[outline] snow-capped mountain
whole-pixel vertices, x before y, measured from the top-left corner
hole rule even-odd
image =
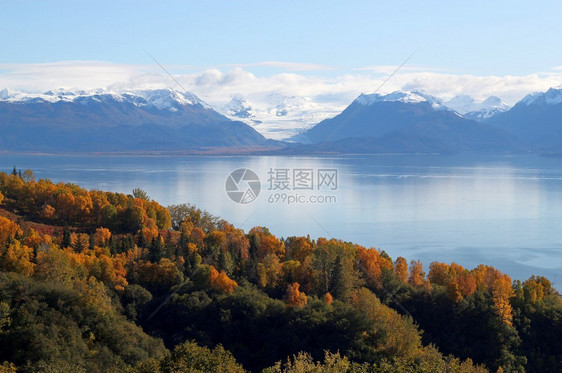
[[[391,93],[383,95],[377,93],[371,94],[361,94],[354,102],[361,105],[371,105],[378,102],[391,102],[414,103],[428,102],[434,110],[448,110],[442,103],[440,99],[424,93],[416,91],[396,91]]]
[[[252,106],[248,104],[247,100],[239,94],[235,94],[232,98],[230,102],[226,105],[221,108],[224,114],[230,117],[240,119],[247,119],[251,118],[255,116],[252,110],[253,110]]]
[[[193,94],[169,89],[114,92],[102,90],[55,90],[42,93],[29,93],[6,90],[0,92],[0,150],[37,151],[152,151],[156,150],[169,151],[194,150],[236,147],[258,147],[265,143],[265,138],[248,125],[239,121],[233,121],[220,114]]]
[[[476,102],[472,97],[465,95],[458,95],[442,104],[454,110],[466,118],[479,121],[488,119],[497,114],[507,111],[510,107],[501,101],[501,99],[495,96],[491,96],[481,102]]]
[[[52,90],[42,93],[29,93],[4,89],[0,91],[0,101],[15,103],[45,103],[68,102],[76,102],[84,104],[91,102],[127,102],[139,107],[147,107],[162,110],[176,111],[182,106],[188,105],[193,106],[199,105],[207,109],[211,107],[195,95],[188,92],[182,92],[169,88],[167,89],[143,90],[134,90],[118,92],[114,91],[108,91],[101,89],[84,90],[74,89],[62,89]]]
[[[495,96],[491,96],[479,104],[480,108],[466,113],[464,115],[466,118],[478,121],[484,121],[489,119],[501,113],[505,112],[511,108],[508,105],[502,102],[501,99]]]
[[[326,104],[316,103],[306,97],[292,96],[286,96],[277,92],[273,92],[261,97],[250,100],[238,94],[233,96],[229,103],[220,108],[220,112],[231,119],[236,120],[240,120],[252,126],[265,137],[278,140],[289,138],[310,128],[315,124],[327,118],[337,115],[344,108]]]
[[[294,138],[295,141],[317,144],[319,150],[338,152],[411,153],[447,153],[477,151],[504,151],[518,148],[515,139],[506,132],[465,118],[455,111],[444,106],[439,99],[419,92],[394,92],[386,95],[374,94],[363,94],[358,97],[340,114],[333,118],[325,120],[304,133]]]
[[[517,136],[523,141],[531,146],[534,150],[553,152],[562,152],[562,89],[556,89],[552,88],[547,91],[529,94],[508,111],[495,116],[485,122],[489,124],[504,129]]]
[[[532,93],[523,98],[523,99],[519,102],[528,106],[535,104],[541,104],[554,105],[562,103],[562,89],[557,89],[551,88],[546,92],[540,92]]]

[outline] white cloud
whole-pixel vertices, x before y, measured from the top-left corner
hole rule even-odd
[[[122,64],[117,64],[99,61],[63,61],[61,62],[30,64],[0,64],[0,87],[29,91],[43,91],[55,88],[105,88],[114,83],[141,75],[145,72],[146,66]]]
[[[235,94],[241,94],[256,103],[265,102],[272,93],[289,96],[303,96],[319,105],[334,110],[343,108],[361,93],[372,93],[397,66],[368,66],[340,73],[334,72],[309,74],[295,72],[309,69],[318,71],[329,67],[321,65],[270,61],[229,68],[213,68],[186,74],[186,66],[165,66],[183,86],[213,105],[223,105]],[[0,87],[36,92],[57,88],[103,88],[115,90],[150,88],[175,87],[176,83],[155,64],[148,65],[119,64],[97,61],[63,61],[53,63],[31,64],[0,64]],[[381,88],[381,93],[400,89],[421,90],[444,99],[460,94],[472,95],[478,102],[491,95],[497,96],[509,104],[513,104],[530,92],[543,91],[551,87],[558,87],[562,82],[562,67],[557,67],[546,73],[517,76],[491,76],[461,75],[435,69],[406,65]],[[256,76],[251,71],[251,66],[276,66],[293,72],[274,73],[264,76]]]
[[[289,71],[317,71],[334,70],[334,68],[330,66],[320,64],[308,63],[291,62],[281,61],[262,61],[257,63],[237,64],[236,65],[230,64],[222,65],[228,67],[269,67],[276,68]]]

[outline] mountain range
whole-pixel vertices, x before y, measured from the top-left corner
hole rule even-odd
[[[200,150],[212,148],[243,146],[248,147],[266,146],[267,140],[253,128],[242,122],[230,120],[217,112],[195,95],[168,89],[110,93],[101,90],[87,91],[51,91],[41,94],[27,94],[6,90],[0,91],[0,146],[1,150],[22,151],[140,151],[146,150],[157,151]]]
[[[367,152],[402,153],[511,152],[531,151],[558,152],[562,151],[562,89],[551,89],[546,92],[530,94],[510,109],[495,96],[478,103],[469,96],[457,96],[447,101],[419,92],[395,92],[388,94],[362,94],[340,113],[335,113],[326,118],[326,109],[304,98],[272,94],[257,105],[236,94],[229,103],[215,110],[195,95],[170,89],[111,92],[103,90],[54,90],[39,94],[24,93],[5,89],[0,91],[0,150],[11,151],[96,152],[159,151],[196,151],[233,152],[236,148],[264,151],[309,153],[318,151],[348,153]],[[286,142],[271,140],[289,137]]]
[[[451,153],[471,151],[493,151],[498,152],[520,150],[517,139],[506,131],[466,118],[446,106],[437,98],[418,92],[394,92],[386,95],[374,94],[362,94],[355,100],[340,114],[333,118],[325,120],[302,134],[297,136],[293,140],[315,144],[319,150],[343,152],[346,148],[348,152],[417,153]]]
[[[510,110],[506,112],[498,114],[484,120],[484,122],[495,127],[508,131],[516,136],[532,149],[543,152],[562,152],[562,89],[556,89],[552,88],[545,92],[529,94],[520,101]]]

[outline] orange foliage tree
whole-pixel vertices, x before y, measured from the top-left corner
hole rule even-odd
[[[364,275],[368,284],[379,289],[382,284],[382,274],[383,270],[392,268],[392,263],[385,258],[381,256],[377,250],[373,248],[369,249],[355,244],[355,248],[357,251],[358,266],[360,270]]]
[[[209,277],[209,284],[213,289],[229,294],[233,293],[238,285],[235,281],[229,278],[224,271],[218,272],[214,266],[210,266]]]
[[[408,267],[406,259],[402,257],[398,257],[395,261],[394,266],[394,272],[397,276],[403,283],[407,283],[408,281]]]
[[[307,304],[307,299],[306,294],[299,290],[300,286],[298,282],[293,283],[288,285],[286,293],[284,299],[287,306],[294,307],[301,307]]]
[[[109,229],[101,227],[97,228],[94,234],[94,242],[96,246],[104,247],[108,245],[111,237],[111,233]]]
[[[264,258],[270,254],[274,254],[281,259],[283,259],[285,255],[285,247],[284,242],[280,241],[277,237],[270,233],[268,229],[264,227],[255,227],[250,230],[249,235],[252,236],[252,235],[256,237],[256,241],[260,243],[257,249],[257,255],[260,260]]]
[[[420,287],[424,285],[425,283],[425,274],[423,271],[423,266],[420,260],[414,261],[413,259],[410,264],[410,272],[408,280],[409,284],[415,287]]]

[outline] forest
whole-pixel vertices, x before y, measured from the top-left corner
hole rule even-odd
[[[278,238],[265,227],[254,227],[247,232],[189,203],[164,207],[137,188],[129,195],[82,188],[76,185],[35,179],[32,171],[0,172],[0,372],[481,372],[562,372],[562,303],[560,295],[547,278],[538,275],[521,282],[484,263],[471,270],[455,263],[426,263],[401,257],[391,258],[386,252],[335,239],[300,237]]]

